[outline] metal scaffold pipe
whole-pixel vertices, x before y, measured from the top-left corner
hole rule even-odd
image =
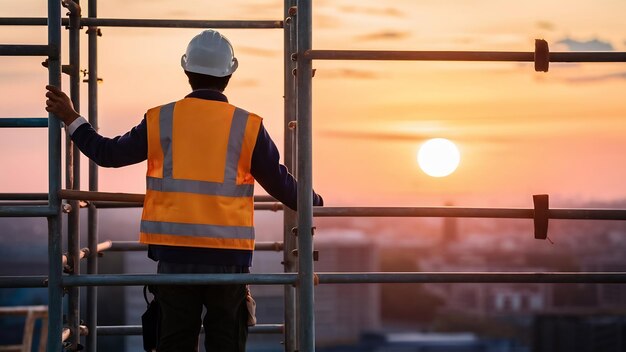
[[[78,286],[116,286],[163,285],[167,284],[174,285],[194,285],[217,284],[244,284],[275,285],[294,284],[297,278],[296,274],[282,273],[274,274],[169,274],[147,275],[108,275],[102,274],[93,275],[63,276],[63,285],[67,287]]]
[[[471,218],[497,218],[520,219],[534,219],[534,209],[512,208],[472,208],[450,207],[315,207],[314,211],[315,217],[448,217]],[[626,210],[622,209],[548,209],[548,215],[550,219],[593,220],[626,220]]]
[[[62,5],[69,10],[69,61],[69,94],[74,108],[79,114],[81,110],[80,101],[80,84],[81,80],[80,71],[80,42],[81,28],[80,24],[81,14],[81,8],[78,0],[63,0]],[[80,248],[80,218],[78,200],[69,201],[70,209],[67,215],[67,233],[68,253],[62,257],[64,269],[70,275],[80,275],[81,268],[80,261],[88,254],[89,250]],[[80,287],[67,288],[67,325],[72,333],[67,342],[70,350],[77,350],[80,344],[80,334],[76,333],[80,328]],[[80,190],[80,151],[66,133],[66,156],[65,160],[66,166],[66,181],[65,186],[69,189]]]
[[[87,31],[88,37],[88,66],[87,71],[88,93],[88,116],[89,122],[97,132],[99,128],[98,113],[98,45],[99,29],[95,26],[89,26]],[[94,286],[86,288],[86,325],[92,331],[96,331],[97,319],[98,288]],[[90,205],[88,208],[87,241],[88,247],[91,253],[98,250],[99,246],[98,241],[98,211],[95,206]],[[98,167],[96,163],[89,159],[88,173],[89,175],[89,191],[98,191]],[[98,255],[88,256],[87,263],[87,274],[98,274]],[[92,333],[86,337],[86,351],[97,351],[97,333]],[[97,0],[88,0],[88,17],[97,18]]]
[[[48,56],[57,50],[51,50],[51,45],[8,45],[2,44],[0,47],[0,56]]]
[[[43,128],[48,127],[48,118],[0,118],[0,128],[31,128],[36,127]]]
[[[98,244],[98,252],[106,251],[111,252],[138,251],[147,251],[148,245],[141,243],[137,241],[106,241]],[[256,242],[254,251],[283,251],[283,243],[279,242]]]
[[[101,336],[138,335],[142,335],[142,327],[139,325],[129,325],[125,326],[97,326],[97,335]],[[259,334],[280,334],[284,332],[284,325],[280,324],[258,324],[248,328],[248,333]],[[201,327],[200,334],[204,333],[204,327]]]
[[[517,62],[535,62],[535,52],[511,52],[489,51],[380,51],[358,50],[309,50],[304,53],[305,57],[312,60],[384,60],[407,61],[484,61]],[[626,52],[551,52],[549,55],[549,62],[626,62]]]
[[[49,202],[45,201],[0,201],[0,208],[6,206],[47,206]]]
[[[239,28],[252,29],[263,29],[282,28],[283,24],[282,21],[266,20],[186,20],[164,19],[123,19],[101,18],[85,18],[80,22],[84,25],[106,27],[142,27],[165,28],[212,28],[235,29]]]
[[[63,189],[59,191],[59,197],[63,199],[72,200],[76,200],[98,202],[120,202],[143,203],[146,194],[128,193],[98,192],[83,191]],[[276,200],[272,197],[262,195],[260,196],[254,196],[254,202],[272,202]]]
[[[297,177],[295,158],[296,154],[296,132],[290,127],[296,119],[296,102],[297,96],[294,72],[297,63],[291,58],[291,54],[297,52],[296,38],[297,34],[297,5],[295,0],[284,0],[283,8],[283,15],[285,19],[283,34],[283,46],[284,110],[283,124],[284,136],[284,166]],[[283,289],[284,315],[284,343],[285,351],[291,352],[297,350],[296,338],[297,334],[296,325],[296,298],[295,287],[286,284]],[[283,272],[297,272],[297,259],[293,253],[297,248],[297,241],[291,230],[297,226],[296,213],[286,207],[283,216]]]
[[[46,193],[0,193],[0,200],[14,200],[18,201],[29,200],[48,200],[48,194]]]
[[[212,28],[235,29],[239,28],[244,29],[271,29],[283,27],[283,21],[265,20],[189,20],[167,19],[128,19],[106,18],[96,18],[91,13],[89,17],[83,18],[79,21],[81,26],[118,27],[171,28]],[[0,25],[23,26],[44,26],[48,23],[46,18],[0,18]],[[64,25],[68,26],[69,20],[65,18],[61,20]]]
[[[108,201],[94,201],[87,203],[81,203],[81,207],[86,207],[93,206],[98,209],[108,209],[131,208],[139,208],[143,206],[143,202],[130,202]],[[276,212],[281,210],[285,207],[280,203],[263,203],[259,204],[254,204],[254,210],[264,210]],[[255,201],[256,203],[256,196]]]
[[[626,283],[626,272],[461,272],[357,272],[327,273],[322,272],[314,274],[320,284],[405,283],[409,284],[438,283],[538,283],[548,284],[565,283],[620,284]],[[273,274],[169,274],[147,275],[97,275],[63,276],[63,286],[115,286],[155,284],[194,285],[200,285],[209,283],[218,284],[241,284],[246,283],[260,285],[288,285],[296,283],[297,277],[295,273],[277,273]],[[48,281],[45,276],[30,276],[16,277],[6,276],[0,278],[0,288],[29,287],[47,287]]]
[[[0,217],[46,217],[56,215],[58,211],[48,206],[0,206]]]
[[[312,0],[299,0],[297,4],[297,68],[296,76],[297,86],[297,145],[298,207],[298,274],[297,297],[299,309],[298,316],[298,350],[304,352],[315,352],[315,320],[314,305],[313,268],[313,246],[312,169],[312,61],[303,54],[312,48]]]
[[[62,347],[61,340],[62,336],[63,312],[62,262],[61,225],[61,202],[58,193],[61,188],[61,125],[59,119],[49,113],[48,140],[48,197],[51,213],[48,217],[48,299],[49,311],[48,338],[47,344],[48,352],[61,352]],[[61,88],[61,0],[48,0],[48,84]]]
[[[43,288],[48,287],[48,277],[44,276],[0,276],[0,288]]]
[[[349,273],[316,273],[320,284],[348,284],[371,283],[599,283],[626,283],[626,272],[559,272],[555,273],[533,272],[468,272],[464,273],[444,272],[373,272],[364,273],[353,272]]]

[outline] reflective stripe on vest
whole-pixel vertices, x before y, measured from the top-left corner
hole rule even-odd
[[[224,248],[250,250],[254,249],[253,206],[253,191],[254,181],[249,173],[252,153],[261,122],[261,118],[226,103],[194,99],[186,99],[149,110],[146,118],[148,127],[148,159],[147,188],[141,224],[140,243],[211,248]]]

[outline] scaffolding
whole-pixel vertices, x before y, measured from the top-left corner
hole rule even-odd
[[[46,217],[48,222],[48,249],[49,271],[47,276],[0,277],[0,288],[48,287],[48,352],[80,350],[80,335],[86,335],[86,350],[96,351],[97,335],[132,335],[141,333],[140,326],[97,326],[97,286],[161,284],[216,284],[236,283],[284,285],[284,323],[256,326],[250,332],[284,334],[284,351],[315,351],[314,284],[378,283],[626,283],[626,272],[514,273],[483,272],[463,273],[315,273],[313,266],[313,217],[444,217],[533,219],[536,238],[546,238],[548,219],[626,220],[626,210],[578,209],[550,209],[547,196],[535,196],[534,208],[392,207],[312,207],[312,60],[401,60],[534,62],[536,71],[548,71],[550,62],[626,62],[626,52],[550,53],[546,42],[537,40],[534,52],[424,51],[362,51],[316,50],[312,49],[312,0],[284,0],[284,19],[271,21],[229,21],[138,19],[107,19],[97,17],[97,0],[88,1],[88,17],[82,17],[78,0],[48,0],[48,18],[0,18],[0,25],[21,26],[48,26],[48,41],[47,45],[0,45],[0,56],[38,56],[46,58],[49,84],[60,87],[62,72],[70,76],[70,95],[75,108],[79,111],[80,57],[80,28],[88,26],[88,119],[98,129],[98,38],[101,27],[208,28],[239,28],[282,29],[284,36],[284,164],[298,176],[298,213],[283,208],[270,197],[255,196],[257,210],[283,210],[283,242],[257,243],[256,250],[283,251],[284,273],[249,274],[108,275],[98,274],[98,253],[106,251],[133,251],[146,249],[137,242],[98,242],[98,208],[141,207],[144,195],[98,192],[98,168],[93,162],[89,162],[89,190],[80,192],[80,166],[77,148],[67,138],[65,162],[66,174],[65,187],[61,187],[61,123],[53,116],[38,118],[0,118],[0,128],[48,128],[48,194],[18,193],[0,194],[0,217]],[[79,215],[80,207],[88,207],[88,248],[80,248]],[[69,33],[69,65],[61,64],[61,27],[65,25]],[[65,212],[68,217],[68,254],[62,254],[61,218]],[[86,285],[87,303],[85,325],[81,325],[79,289]],[[87,274],[79,273],[79,261],[87,258]],[[68,19],[61,16],[61,5],[69,9]],[[67,308],[62,306],[64,291],[68,296]],[[68,318],[65,327],[63,321],[64,309]]]

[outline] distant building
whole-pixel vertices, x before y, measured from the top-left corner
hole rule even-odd
[[[440,352],[528,352],[528,348],[512,340],[500,339],[485,339],[471,333],[434,333],[409,332],[405,333],[372,333],[364,335],[357,345],[343,346],[331,348],[319,348],[320,352],[413,352],[417,351]]]
[[[354,284],[327,284],[315,286],[316,343],[320,346],[344,343],[356,343],[362,334],[380,328],[380,294],[378,285]],[[377,248],[374,243],[359,231],[337,230],[316,231],[315,238],[315,250],[319,250],[319,261],[315,262],[315,272],[370,272],[379,270]],[[257,314],[260,323],[279,323],[283,321],[283,288],[279,286],[256,286],[251,289],[257,301]],[[282,253],[256,252],[253,266],[253,273],[282,272]],[[268,337],[251,337],[253,342],[261,340],[268,342]]]
[[[591,272],[626,272],[626,260],[624,257],[623,252],[619,251],[620,252],[586,258],[582,261],[581,270]],[[626,309],[626,284],[594,284],[597,297],[596,301],[598,308],[602,309],[613,308],[617,308]],[[623,233],[621,238],[626,238]]]
[[[570,315],[540,315],[536,317],[533,325],[532,340],[532,352],[595,352],[599,351],[614,352],[621,352],[626,350],[626,317],[615,315]]]
[[[380,328],[380,292],[379,285],[371,284],[335,284],[331,285],[321,285],[316,288],[316,339],[320,345],[336,343],[357,341],[362,333]],[[320,259],[315,265],[315,272],[374,272],[379,270],[379,261],[377,249],[372,241],[360,231],[325,231],[316,236],[315,246],[319,253]]]
[[[442,298],[445,302],[444,310],[485,316],[490,315],[518,315],[527,316],[545,310],[551,306],[552,298],[552,289],[549,285],[528,283],[520,284],[494,284],[472,283],[460,283],[458,284],[427,284],[428,290]],[[498,257],[493,255],[495,242],[477,235],[472,235],[459,242],[446,241],[439,245],[437,253],[430,256],[418,258],[418,264],[422,271],[433,272],[483,272],[496,271],[500,272],[517,271],[543,272],[549,270],[545,268],[533,267],[526,262],[523,255],[518,253]],[[453,238],[460,239],[454,233],[456,226],[446,222],[444,228],[444,238],[449,239]],[[506,242],[506,247],[514,247]]]

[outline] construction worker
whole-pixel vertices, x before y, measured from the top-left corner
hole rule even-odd
[[[46,109],[64,122],[71,138],[85,155],[102,167],[119,167],[147,161],[146,193],[140,231],[140,242],[148,244],[148,257],[158,262],[157,273],[249,273],[254,245],[253,210],[253,188],[255,180],[271,195],[291,209],[297,208],[297,181],[280,162],[277,148],[265,129],[260,117],[230,104],[223,92],[238,64],[230,42],[216,30],[205,30],[191,40],[180,62],[193,91],[181,100],[149,109],[140,123],[124,135],[111,138],[100,136],[86,120],[75,111],[69,97],[56,87],[48,86]],[[207,285],[195,286],[165,285],[157,287],[155,295],[160,308],[157,351],[197,351],[200,328],[204,325],[206,337],[205,344],[207,351],[244,351],[247,335],[246,285]],[[323,205],[322,197],[313,192],[313,205]],[[203,306],[208,311],[202,319]]]

